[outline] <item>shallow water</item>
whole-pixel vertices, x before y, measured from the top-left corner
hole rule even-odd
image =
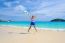
[[[34,22],[36,23],[36,27],[41,28],[52,28],[59,29],[60,28],[65,29],[65,22]],[[20,21],[16,22],[0,22],[0,26],[3,25],[9,25],[16,26],[29,27],[30,26],[30,22],[26,21]]]

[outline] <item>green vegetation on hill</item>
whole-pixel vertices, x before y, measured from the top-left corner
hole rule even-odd
[[[0,20],[0,22],[7,22],[4,20]]]
[[[12,22],[12,20],[1,20],[0,18],[0,22]]]
[[[65,22],[65,20],[63,19],[55,19],[51,20],[51,22]]]

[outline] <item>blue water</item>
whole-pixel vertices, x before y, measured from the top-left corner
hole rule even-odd
[[[36,27],[41,28],[54,28],[59,29],[60,28],[64,29],[65,27],[65,22],[36,22]],[[10,25],[19,26],[24,27],[22,26],[26,27],[29,27],[30,26],[30,22],[25,21],[21,21],[19,22],[0,22],[0,26],[3,25]]]

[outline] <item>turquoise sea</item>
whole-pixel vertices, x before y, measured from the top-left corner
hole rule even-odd
[[[65,22],[38,22],[40,21],[36,22],[36,27],[41,28],[50,28],[53,29],[51,28],[58,29],[65,29]],[[0,26],[3,25],[7,25],[18,26],[25,27],[29,27],[30,23],[31,22],[25,21],[19,21],[17,22],[0,22]]]

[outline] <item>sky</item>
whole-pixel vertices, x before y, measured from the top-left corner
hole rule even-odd
[[[34,15],[36,17],[36,21],[50,21],[50,20],[58,18],[65,19],[65,0],[0,0],[0,19],[5,20],[19,21],[29,21],[32,15]]]

